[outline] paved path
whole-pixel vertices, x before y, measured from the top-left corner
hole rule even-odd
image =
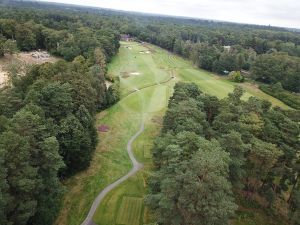
[[[94,201],[86,218],[81,225],[97,225],[91,220],[94,215],[99,205],[106,195],[106,194],[126,180],[135,174],[140,170],[143,168],[143,164],[140,163],[136,160],[132,151],[132,144],[135,139],[144,131],[144,122],[142,122],[140,129],[135,135],[131,137],[127,144],[127,151],[130,158],[133,164],[133,168],[124,176],[120,178],[113,183],[109,185],[101,191]]]

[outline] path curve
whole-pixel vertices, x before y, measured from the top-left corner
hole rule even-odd
[[[125,175],[106,187],[101,191],[94,201],[86,218],[82,223],[81,225],[97,225],[93,222],[92,218],[101,202],[108,193],[113,189],[122,183],[135,174],[140,170],[143,168],[143,164],[139,163],[134,156],[133,152],[132,151],[132,144],[135,139],[144,131],[144,123],[143,121],[139,130],[135,135],[131,137],[127,144],[127,151],[130,158],[133,164],[133,168]]]

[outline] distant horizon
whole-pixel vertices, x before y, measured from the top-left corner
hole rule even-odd
[[[182,0],[144,0],[143,2],[138,0],[112,0],[108,1],[100,0],[88,0],[84,1],[78,0],[35,0],[36,2],[53,3],[59,3],[68,4],[76,6],[92,7],[129,12],[152,14],[170,17],[181,17],[195,19],[234,23],[263,26],[268,26],[293,29],[300,29],[300,14],[296,12],[300,9],[300,1],[299,3],[295,0],[285,0],[289,3],[284,3],[284,0],[276,0],[269,4],[266,0],[261,1],[257,0],[229,0],[225,5],[224,10],[221,6],[225,4],[220,0],[216,0],[212,1],[208,0],[202,0],[200,4],[197,0],[191,0],[187,3]],[[247,6],[251,7],[246,10],[242,9]],[[262,7],[257,7],[260,3]],[[291,3],[295,7],[290,7]],[[234,13],[234,17],[230,15]],[[254,6],[258,8],[252,8]]]

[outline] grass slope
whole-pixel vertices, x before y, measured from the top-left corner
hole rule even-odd
[[[121,92],[125,97],[127,93],[133,92],[112,107],[97,115],[97,125],[108,125],[111,129],[106,133],[99,133],[99,144],[94,154],[90,167],[85,171],[76,175],[65,182],[67,188],[61,213],[56,222],[57,225],[79,225],[85,218],[94,199],[103,188],[128,172],[132,166],[126,151],[127,142],[130,138],[139,128],[141,121],[145,120],[145,131],[133,144],[133,149],[137,159],[145,165],[144,169],[123,183],[107,195],[97,210],[93,220],[100,225],[117,225],[117,218],[132,218],[130,211],[135,211],[135,215],[140,214],[139,224],[146,224],[152,222],[151,216],[143,205],[131,210],[122,210],[123,205],[122,201],[128,197],[143,198],[147,192],[146,186],[148,177],[151,172],[151,147],[155,138],[158,134],[161,126],[162,118],[167,106],[168,100],[171,95],[174,84],[180,80],[185,81],[192,81],[198,84],[203,91],[221,98],[226,96],[233,89],[235,84],[223,80],[208,72],[196,69],[187,61],[152,45],[141,45],[137,43],[123,42],[119,53],[109,66],[108,73],[112,76],[120,76],[121,86]],[[269,99],[275,105],[286,107],[282,102],[247,86],[246,98],[252,95]],[[166,83],[157,85],[167,80],[172,76],[177,77]],[[140,88],[151,85],[155,85],[144,89]]]

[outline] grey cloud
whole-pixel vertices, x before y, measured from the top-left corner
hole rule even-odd
[[[195,17],[245,23],[251,23],[267,25],[294,27],[300,28],[300,1],[296,0],[218,0],[49,0],[52,1],[75,4],[95,6],[102,7],[135,11],[155,13],[171,15]]]

